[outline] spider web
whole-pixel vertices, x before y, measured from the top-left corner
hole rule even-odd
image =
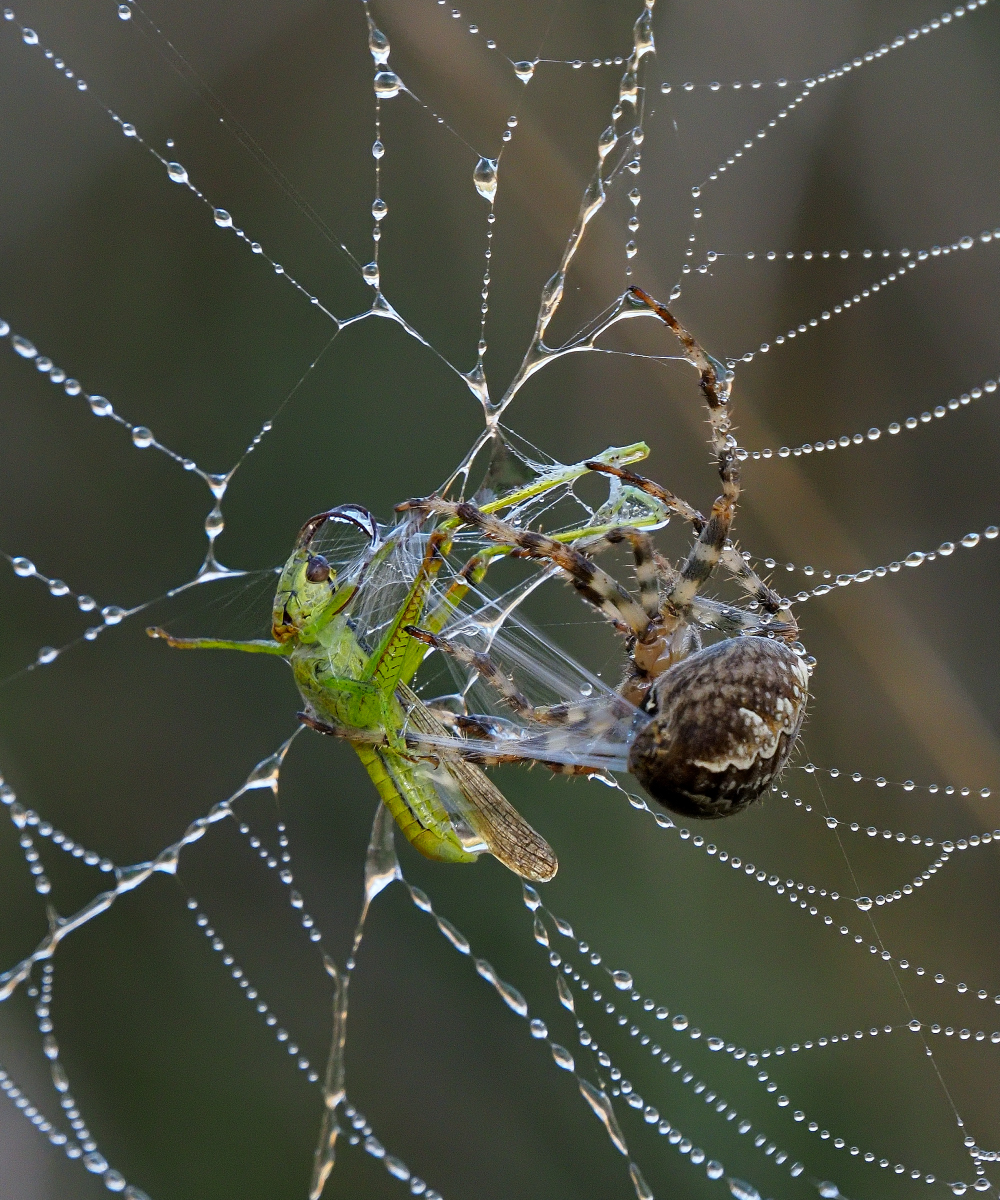
[[[1000,990],[990,935],[998,910],[991,861],[1000,761],[990,615],[995,607],[996,131],[995,5],[920,5],[655,8],[633,99],[628,59],[646,44],[641,5],[451,6],[427,1],[372,9],[373,36],[363,6],[21,5],[4,13],[4,338],[5,595],[2,888],[2,1195],[303,1195],[326,1179],[324,1195],[586,1195],[887,1196],[992,1189]],[[561,872],[538,896],[490,860],[466,870],[426,864],[373,819],[374,792],[349,750],[295,730],[289,681],[266,660],[170,654],[142,634],[152,619],[183,633],[260,636],[279,564],[304,518],[335,503],[361,502],[382,517],[470,465],[469,488],[523,482],[540,468],[644,439],[653,449],[647,472],[702,509],[714,496],[695,378],[654,321],[613,321],[631,282],[673,304],[709,351],[734,366],[736,431],[747,452],[739,545],[793,597],[818,671],[801,757],[766,803],[737,821],[688,830],[651,811],[625,776],[618,790],[502,767],[497,782],[559,852]],[[546,638],[613,686],[622,650],[567,590],[544,583],[523,604]],[[544,341],[569,353],[538,354],[539,299],[562,259],[569,273]],[[594,508],[601,498],[587,481],[561,500]],[[661,536],[666,553],[683,554],[689,534],[673,526]]]

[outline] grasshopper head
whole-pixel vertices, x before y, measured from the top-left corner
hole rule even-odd
[[[337,573],[322,554],[312,552],[312,543],[319,530],[329,521],[351,524],[361,529],[375,545],[378,539],[377,525],[370,513],[358,506],[345,505],[314,516],[300,530],[294,549],[281,572],[272,610],[272,637],[282,643],[320,626],[346,603],[347,599],[337,600]]]

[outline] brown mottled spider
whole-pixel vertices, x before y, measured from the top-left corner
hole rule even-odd
[[[700,386],[708,408],[711,444],[723,487],[707,518],[662,486],[628,471],[595,462],[587,465],[645,491],[692,525],[697,536],[684,562],[676,568],[656,551],[649,536],[634,527],[620,527],[573,548],[538,532],[522,530],[467,503],[432,498],[407,502],[399,508],[445,516],[476,528],[492,542],[511,547],[510,556],[544,560],[557,565],[584,599],[597,608],[627,638],[629,667],[618,693],[651,717],[628,746],[628,768],[652,797],[677,814],[712,819],[734,814],[759,798],[784,767],[798,738],[808,699],[809,671],[793,647],[799,628],[786,602],[755,574],[729,539],[741,482],[736,440],[729,432],[731,374],[706,353],[666,308],[638,288],[630,288],[631,300],[652,310],[678,336],[685,358],[700,371]],[[550,726],[587,720],[574,707],[534,708],[490,658],[441,637],[411,627],[410,633],[478,671],[523,718]],[[624,541],[632,547],[639,592],[638,600],[594,562],[592,555]],[[752,599],[749,607],[729,606],[700,596],[700,591],[720,562]],[[726,637],[702,649],[699,629],[715,629]]]

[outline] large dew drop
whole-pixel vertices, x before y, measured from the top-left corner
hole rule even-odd
[[[557,1066],[568,1071],[575,1071],[575,1064],[572,1054],[564,1047],[558,1044],[553,1043],[551,1047],[553,1058]]]
[[[528,61],[521,61],[513,64],[515,73],[518,79],[526,85],[533,77],[535,66],[534,62]]]
[[[610,973],[616,988],[623,991],[630,990],[633,986],[633,979],[630,973],[623,970],[616,970]]]
[[[370,262],[362,267],[362,276],[369,285],[377,289],[380,282],[380,276],[378,264],[375,262]]]
[[[376,64],[383,65],[388,61],[390,50],[389,40],[383,32],[373,25],[370,29],[369,36],[369,49]]]
[[[867,896],[860,896],[855,902],[859,910],[865,912],[870,911],[873,905],[873,902],[871,898]]]
[[[374,78],[374,92],[381,99],[388,99],[397,96],[402,85],[398,76],[393,71],[378,71]]]
[[[167,165],[167,171],[169,179],[174,182],[183,184],[188,182],[188,174],[186,170],[180,163],[170,161]]]
[[[494,201],[497,189],[497,160],[482,157],[479,160],[473,174],[473,181],[478,193],[492,205]]]
[[[585,1079],[580,1078],[579,1085],[581,1093],[596,1115],[605,1127],[614,1145],[624,1155],[628,1154],[627,1145],[616,1118],[609,1097],[602,1091]],[[754,1198],[747,1196],[746,1200],[754,1200]]]
[[[754,1186],[744,1181],[730,1177],[727,1181],[731,1194],[735,1200],[761,1200],[760,1194]]]

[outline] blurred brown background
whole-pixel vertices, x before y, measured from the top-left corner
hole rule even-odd
[[[359,3],[159,3],[124,23],[112,2],[29,0],[0,31],[4,113],[0,126],[0,311],[15,330],[130,419],[209,471],[227,470],[269,416],[276,423],[231,484],[219,557],[232,567],[273,567],[308,514],[350,500],[387,517],[396,500],[433,489],[459,460],[482,424],[478,406],[453,372],[389,321],[367,321],[342,333],[282,407],[334,330],[105,115],[117,111],[338,316],[361,312],[372,295],[325,229],[367,262],[373,178],[371,68]],[[931,2],[658,4],[640,176],[620,179],[579,260],[551,340],[566,335],[623,291],[628,188],[642,188],[635,283],[667,296],[697,224],[698,248],[727,252],[707,278],[687,278],[677,312],[718,358],[773,344],[738,372],[733,404],[744,445],[792,446],[916,416],[996,375],[997,246],[932,260],[881,294],[780,348],[773,339],[883,275],[877,261],[766,263],[762,251],[925,248],[1000,225],[995,4],[822,87],[697,201],[705,215],[694,223],[690,189],[769,121],[802,81],[939,15]],[[109,1161],[155,1198],[305,1195],[320,1100],[227,977],[183,907],[192,893],[312,1062],[326,1060],[330,985],[276,882],[226,823],[184,854],[178,880],[158,876],[65,942],[56,959],[54,1022],[74,1094]],[[382,285],[390,302],[453,364],[473,365],[487,208],[470,183],[477,153],[496,155],[507,116],[520,120],[500,169],[487,368],[498,396],[527,345],[541,286],[557,263],[617,92],[620,68],[542,66],[526,89],[484,35],[515,59],[628,55],[636,6],[587,1],[450,10],[426,0],[378,8],[396,69],[427,109],[402,95],[384,105]],[[910,1019],[992,1031],[997,1007],[888,969],[737,872],[723,870],[602,788],[507,769],[506,792],[557,848],[562,867],[545,900],[643,989],[703,1028],[752,1048]],[[378,900],[352,988],[347,1089],[385,1144],[447,1198],[630,1196],[625,1164],[547,1053],[396,887]],[[174,656],[144,637],[145,614],[0,689],[0,768],[25,805],[121,864],[148,859],[227,794],[293,729],[297,696],[275,663],[244,656]],[[805,642],[819,661],[802,759],[874,776],[1000,787],[995,634],[997,543],[804,605]],[[137,604],[193,577],[204,553],[205,486],[0,348],[2,548],[108,603]],[[924,428],[833,454],[747,465],[739,537],[754,553],[846,572],[891,561],[998,521],[995,396]],[[919,1038],[905,1032],[780,1061],[779,1088],[836,1135],[945,1180],[974,1178],[950,1102],[981,1146],[997,1145],[996,1046],[934,1040],[944,1090]],[[524,387],[506,423],[563,462],[642,437],[654,448],[648,472],[700,507],[715,495],[693,372],[629,357],[587,353],[559,360]],[[815,1194],[806,1177],[836,1179],[845,1195],[903,1196],[912,1184],[832,1149],[780,1111],[740,1065],[676,1038],[678,1053],[809,1170],[796,1182],[589,1015],[645,1096],[732,1172],[777,1198]],[[289,754],[279,795],[298,882],[330,952],[343,959],[356,915],[374,792],[347,748],[303,735]],[[967,853],[915,898],[875,915],[892,953],[997,994],[995,850]],[[844,834],[849,863],[820,819],[776,798],[709,836],[774,873],[850,894],[891,891],[923,869],[931,852]],[[403,867],[569,1047],[575,1040],[513,879],[492,861],[467,870],[425,864],[403,846]],[[952,838],[999,826],[997,804],[813,779],[791,770],[789,791],[863,825]],[[0,1198],[104,1195],[103,1185],[46,1143],[4,1098],[0,1103]],[[35,582],[1,570],[3,678],[91,623]],[[272,576],[194,590],[147,613],[181,632],[257,637],[265,630]],[[11,827],[0,835],[0,966],[19,960],[46,929]],[[532,615],[576,657],[614,677],[618,650],[566,589],[551,587]],[[56,1111],[26,994],[0,1006],[0,1062],[52,1116]],[[624,1131],[656,1195],[722,1193],[623,1106]],[[406,1190],[366,1154],[346,1149],[329,1184],[329,1196],[395,1197]],[[99,875],[42,845],[55,903],[64,915],[92,896]],[[653,323],[628,322],[604,343],[624,351],[675,352]],[[26,24],[91,85],[86,97],[18,37]],[[266,792],[241,802],[262,830],[273,820]],[[836,915],[870,938],[866,918],[842,902]],[[687,535],[671,528],[662,544],[677,555]]]

